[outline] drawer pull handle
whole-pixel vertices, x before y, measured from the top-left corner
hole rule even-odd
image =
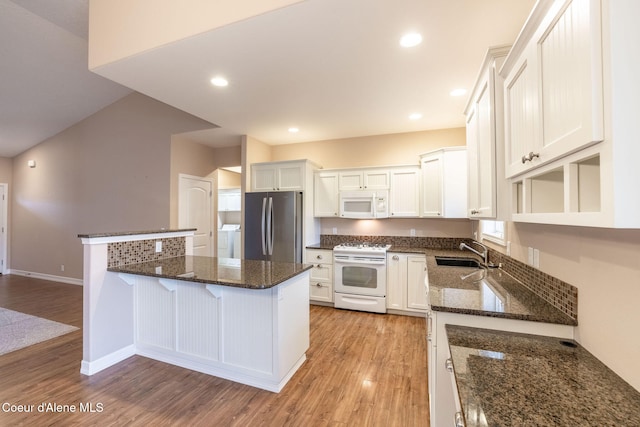
[[[451,358],[448,358],[445,362],[445,367],[449,372],[453,372],[453,363]]]

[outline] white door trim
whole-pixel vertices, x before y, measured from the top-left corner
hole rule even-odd
[[[2,188],[2,197],[0,201],[1,218],[0,225],[0,273],[5,274],[8,272],[7,259],[8,241],[7,243],[8,227],[8,207],[9,199],[8,195],[9,187],[7,183],[0,183],[0,188]]]

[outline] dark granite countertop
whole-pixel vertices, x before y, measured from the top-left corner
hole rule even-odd
[[[459,396],[467,427],[510,426],[640,426],[640,393],[577,343],[573,341],[556,338],[457,326],[445,325]]]
[[[196,231],[196,228],[188,228],[186,229],[159,229],[153,230],[133,231],[111,232],[98,233],[84,234],[78,234],[78,238],[88,238],[111,237],[141,235],[151,234],[170,233],[177,232]]]
[[[265,289],[273,287],[311,268],[311,265],[297,263],[275,262],[252,260],[195,256],[181,256],[134,264],[131,264],[108,268],[107,271],[170,279],[252,289]]]
[[[470,253],[453,250],[425,250],[427,257],[427,268],[429,279],[429,300],[432,310],[456,313],[569,325],[573,326],[577,325],[577,321],[551,305],[500,268],[481,269],[477,270],[467,267],[439,266],[436,262],[435,256],[450,256],[479,259]]]
[[[476,271],[467,267],[440,266],[436,264],[435,256],[470,258],[481,261],[475,254],[465,251],[446,249],[436,249],[408,246],[393,245],[388,251],[393,253],[422,254],[426,255],[429,284],[429,301],[432,310],[463,314],[532,321],[576,326],[577,321],[551,305],[500,268],[481,269]],[[312,249],[333,249],[317,243],[306,247]]]

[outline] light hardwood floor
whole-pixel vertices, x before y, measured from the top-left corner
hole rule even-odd
[[[82,330],[0,356],[0,425],[61,426],[79,425],[114,426],[128,425],[137,426],[187,425],[194,426],[429,426],[425,325],[424,318],[354,312],[311,305],[310,348],[307,353],[307,360],[282,391],[276,394],[137,356],[132,357],[115,366],[89,377],[79,373],[82,354]],[[0,277],[0,307],[82,327],[82,287],[10,275]],[[40,403],[76,406],[77,412],[37,412]],[[6,412],[7,405],[34,405],[34,413]],[[80,404],[91,404],[95,412],[79,412]]]

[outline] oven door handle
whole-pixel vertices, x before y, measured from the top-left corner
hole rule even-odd
[[[386,259],[365,259],[367,260],[360,259],[354,259],[334,257],[334,263],[351,264],[376,265],[386,265]]]

